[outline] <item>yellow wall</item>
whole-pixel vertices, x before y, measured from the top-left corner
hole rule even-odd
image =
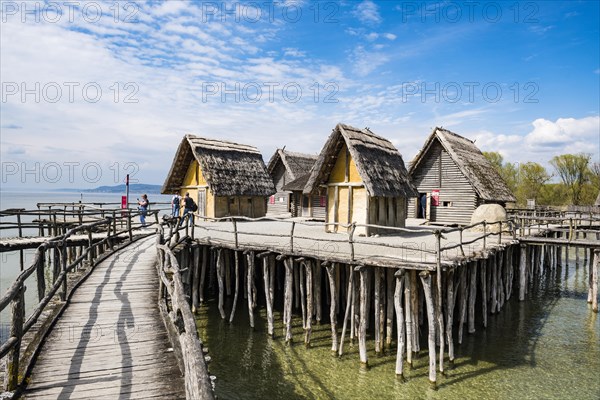
[[[179,192],[183,199],[188,192],[197,204],[198,202],[198,190],[197,186],[208,186],[196,159],[189,166],[184,179],[183,184]],[[206,217],[214,217],[214,197],[209,189],[206,187]],[[181,212],[183,212],[184,204],[182,199],[181,206]]]
[[[349,187],[339,187],[338,198],[338,222],[342,224],[348,224],[349,220],[348,219],[348,215]],[[344,229],[340,226],[337,230],[341,231]]]
[[[333,183],[348,182],[358,183],[362,182],[354,161],[348,153],[348,160],[346,156],[347,154],[347,147],[344,145],[338,154],[336,162],[331,172],[329,179],[329,183]],[[349,176],[347,181],[346,179],[346,163],[349,162]]]

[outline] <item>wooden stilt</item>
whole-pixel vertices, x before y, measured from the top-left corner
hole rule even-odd
[[[293,298],[293,263],[294,265],[293,259],[289,258],[284,259],[285,273],[286,271],[285,278],[284,303],[284,310],[285,338],[286,344],[292,340],[292,331],[291,326]]]
[[[493,315],[496,311],[498,299],[497,298],[497,290],[498,284],[497,271],[496,258],[494,253],[489,257],[487,262],[489,266],[489,272],[491,276],[491,299],[490,311]]]
[[[487,304],[489,299],[487,285],[488,281],[487,280],[487,275],[489,275],[487,272],[487,260],[483,259],[479,261],[481,268],[481,281],[482,303],[482,321],[484,328],[487,328],[487,317],[488,313]]]
[[[599,277],[598,277],[600,265],[600,252],[599,248],[594,250],[593,273],[593,279],[592,286],[593,284],[592,295],[592,310],[597,313],[599,312],[598,305],[598,283]]]
[[[468,331],[470,334],[475,332],[475,310],[477,287],[477,275],[478,261],[470,262],[469,268],[470,276],[469,294],[468,315]]]
[[[270,270],[269,266],[270,262],[269,260],[270,256],[264,256],[262,262],[263,260],[263,281],[267,314],[268,334],[269,336],[273,337],[274,333],[273,308],[272,297],[270,291],[271,282],[270,275]]]
[[[404,283],[404,269],[400,269],[394,274],[396,282],[394,296],[394,306],[396,314],[397,342],[396,369],[396,375],[403,378],[403,371],[404,351],[405,343],[404,320],[402,304],[402,295]]]
[[[254,308],[253,297],[253,281],[255,260],[253,251],[251,251],[246,254],[247,260],[246,287],[248,307],[249,319],[250,325],[253,329],[255,327],[253,310]]]
[[[368,314],[367,303],[367,295],[368,289],[367,280],[367,269],[364,267],[358,267],[360,275],[360,323],[358,333],[359,351],[360,361],[362,365],[367,366],[368,364],[366,342],[366,335]]]
[[[348,288],[347,295],[346,308],[344,316],[343,326],[339,346],[339,356],[341,357],[343,353],[343,348],[345,335],[347,327],[347,323],[350,318],[351,327],[352,325],[351,313],[354,294],[354,273],[350,265],[348,268],[349,279],[348,280]],[[332,305],[334,302],[332,299]],[[332,329],[333,332],[333,326]]]
[[[206,269],[208,268],[208,247],[203,245],[202,250],[202,262],[200,274],[199,293],[199,299],[200,303],[204,303],[204,285],[206,273]]]
[[[313,305],[313,278],[312,261],[306,260],[304,264],[306,272],[306,305],[307,309],[306,316],[305,344],[307,347],[310,346],[310,342],[312,331]]]
[[[199,307],[199,294],[200,268],[200,249],[197,245],[192,247],[193,255],[193,260],[192,267],[193,271],[192,280],[192,312],[197,314]]]
[[[351,337],[352,341],[358,337],[358,331],[360,327],[360,281],[359,275],[355,273],[356,276],[355,279],[354,289],[352,297],[352,320],[353,318]]]
[[[222,319],[226,318],[223,306],[224,301],[223,296],[224,298],[224,287],[223,283],[224,267],[224,262],[223,251],[220,247],[217,251],[217,269],[218,291],[218,308]]]
[[[405,290],[404,297],[406,313],[405,322],[406,320],[406,352],[407,364],[412,367],[412,360],[413,348],[412,344],[413,340],[413,323],[412,319],[413,315],[411,305],[412,288],[412,284],[411,275],[414,271],[410,271],[404,275],[405,281]]]
[[[375,267],[374,270],[374,314],[375,348],[375,353],[380,354],[382,350],[381,335],[380,329],[381,317],[380,313],[381,293],[380,291],[381,287],[381,268]]]
[[[431,284],[431,275],[428,271],[424,271],[419,274],[423,285],[427,310],[428,323],[429,329],[428,340],[429,362],[429,380],[431,384],[436,385],[436,353],[435,332],[436,328],[435,315]]]
[[[322,307],[321,284],[321,267],[318,262],[311,262],[313,270],[313,282],[314,304],[314,314],[317,325],[321,325],[320,324],[322,317]]]
[[[296,309],[300,308],[301,296],[300,289],[301,279],[299,275],[300,273],[301,268],[294,268],[293,271],[294,277],[293,282],[294,280],[294,289],[295,287],[294,294],[294,308]]]
[[[231,275],[230,254],[228,250],[227,249],[223,255],[224,257],[224,265],[223,263],[224,273],[225,283],[226,295],[229,296],[231,295]]]
[[[520,252],[519,275],[519,301],[523,301],[525,298],[526,277],[527,251],[527,246],[524,244],[520,244]]]
[[[453,321],[455,300],[454,279],[454,270],[448,270],[446,278],[447,282],[446,283],[447,288],[446,293],[447,297],[446,312],[447,321],[446,322],[446,339],[448,343],[448,355],[450,364],[454,364],[454,358],[453,327]],[[443,341],[443,334],[442,339]]]
[[[458,268],[460,268],[459,289],[460,293],[459,314],[458,342],[460,344],[462,344],[462,340],[464,328],[464,325],[466,321],[468,299],[467,282],[467,274],[468,264],[463,264]]]
[[[386,269],[387,273],[386,281],[387,285],[387,299],[386,304],[387,308],[386,313],[386,341],[385,343],[387,348],[391,347],[392,342],[393,330],[394,309],[395,307],[394,303],[395,289],[396,280],[394,277],[394,270],[390,268]]]
[[[306,310],[305,283],[304,270],[305,272],[304,264],[301,262],[298,269],[299,273],[298,277],[299,279],[299,285],[300,301],[302,320],[302,324],[304,330],[307,326],[306,320],[307,320]]]
[[[232,322],[234,317],[238,299],[239,289],[240,284],[239,275],[239,253],[238,251],[234,251],[234,260],[235,266],[234,264],[235,272],[235,283],[234,298],[232,307],[229,320],[230,324]]]
[[[411,278],[411,284],[412,288],[411,293],[412,331],[412,351],[417,354],[420,350],[419,331],[418,319],[419,309],[419,294],[417,280],[417,270],[411,270],[409,274]]]
[[[337,330],[337,317],[336,302],[335,300],[337,295],[336,284],[334,277],[336,268],[339,268],[337,263],[331,263],[326,268],[329,283],[330,301],[330,320],[332,339],[332,346],[331,351],[335,353],[338,351]],[[343,344],[344,335],[346,327],[346,322],[348,314],[350,300],[349,297],[346,306],[346,312],[344,317],[340,349]],[[340,355],[341,357],[341,350]]]

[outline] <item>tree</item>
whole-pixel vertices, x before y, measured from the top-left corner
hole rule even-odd
[[[545,183],[550,180],[552,176],[548,174],[545,168],[540,164],[533,162],[528,162],[521,165],[519,171],[519,180],[517,193],[518,201],[524,203],[528,199],[535,199],[536,203],[541,190]]]
[[[592,155],[580,153],[581,154],[565,154],[553,157],[550,162],[556,170],[562,181],[567,188],[571,198],[571,204],[576,205],[580,205],[582,190],[589,177],[588,167]]]
[[[516,164],[504,162],[503,156],[497,152],[483,152],[483,154],[496,170],[505,182],[511,191],[514,193],[516,192],[518,180],[518,170]]]

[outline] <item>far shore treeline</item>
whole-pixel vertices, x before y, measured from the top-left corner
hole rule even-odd
[[[528,199],[535,199],[536,205],[562,206],[569,205],[593,205],[600,189],[600,162],[591,162],[591,155],[583,153],[577,154],[564,154],[553,157],[549,162],[554,169],[549,171],[541,165],[535,162],[516,163],[504,162],[503,157],[497,152],[484,152],[484,154],[504,179],[517,198],[517,206],[525,206]]]

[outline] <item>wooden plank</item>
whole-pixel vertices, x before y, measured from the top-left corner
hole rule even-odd
[[[25,395],[27,399],[60,398],[70,398],[74,399],[94,397],[117,398],[185,398],[185,387],[164,326],[158,313],[156,287],[158,283],[155,267],[156,252],[150,250],[155,239],[150,237],[139,245],[116,253],[97,266],[90,278],[75,293],[69,306],[51,333],[33,370]]]

